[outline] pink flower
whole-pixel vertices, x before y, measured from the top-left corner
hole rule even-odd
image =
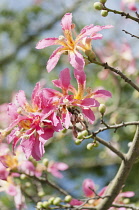
[[[21,145],[24,152],[27,158],[28,158],[32,155],[36,160],[40,160],[44,153],[44,145],[47,140],[52,137],[55,131],[57,132],[61,130],[62,126],[59,117],[56,116],[56,113],[52,109],[51,104],[49,107],[49,99],[44,98],[43,94],[42,96],[42,91],[39,83],[37,83],[34,89],[32,94],[31,105],[27,102],[24,91],[19,91],[16,98],[18,105],[12,103],[10,104],[9,105],[8,113],[12,121],[8,128],[10,133],[7,138],[9,143],[13,142],[13,148],[16,148],[15,147],[19,141],[21,141],[20,145]]]
[[[63,171],[68,169],[68,165],[62,162],[50,162],[48,166],[47,171],[49,172],[54,176],[58,178],[63,178],[63,176],[61,172],[59,171]]]
[[[133,11],[137,11],[136,2],[136,0],[122,0],[121,5],[121,9],[124,11],[126,8],[126,6],[129,10]]]
[[[80,50],[84,52],[87,50],[92,50],[91,47],[91,40],[102,39],[102,35],[98,33],[96,33],[104,29],[108,29],[112,27],[111,25],[103,26],[95,26],[92,24],[83,28],[80,33],[76,36],[75,40],[73,39],[72,32],[75,26],[72,22],[72,14],[70,13],[66,13],[62,19],[61,22],[62,28],[64,35],[59,36],[59,38],[47,38],[43,39],[37,43],[36,48],[38,49],[42,49],[52,45],[62,45],[56,49],[50,57],[47,63],[46,67],[49,73],[53,68],[54,68],[59,60],[60,56],[64,53],[68,53],[69,60],[71,65],[78,70],[83,70],[84,68],[85,63],[84,59],[82,55],[79,51]]]
[[[65,128],[68,129],[71,123],[73,124],[82,120],[77,115],[81,112],[85,118],[87,118],[90,123],[94,122],[95,118],[94,114],[91,108],[94,107],[99,107],[99,102],[94,98],[105,97],[111,97],[111,93],[110,92],[105,90],[101,90],[93,91],[89,89],[86,95],[84,95],[86,88],[86,76],[84,71],[82,71],[74,69],[74,76],[77,81],[78,87],[77,91],[70,83],[70,70],[67,68],[60,72],[60,76],[58,80],[53,80],[53,84],[57,87],[61,89],[62,89],[62,93],[58,91],[46,88],[44,90],[47,97],[53,97],[53,99],[52,103],[56,105],[56,106],[59,110],[58,111],[63,124],[64,124]],[[73,106],[76,113],[75,114],[72,112]],[[72,95],[69,95],[69,92],[72,92]]]

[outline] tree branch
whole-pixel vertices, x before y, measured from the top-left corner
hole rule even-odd
[[[89,62],[94,63],[105,68],[106,69],[108,69],[113,72],[119,75],[120,75],[121,78],[127,83],[139,92],[139,87],[127,77],[126,76],[126,75],[121,72],[121,71],[114,68],[110,66],[109,66],[107,62],[106,63],[102,63],[95,60]]]
[[[97,210],[108,210],[114,200],[120,191],[128,176],[136,159],[139,155],[139,127],[137,126],[136,132],[134,137],[132,145],[129,150],[127,154],[125,155],[126,159],[126,161],[122,161],[121,165],[116,175],[113,180],[112,180],[108,186],[107,190],[106,191],[106,195],[110,195],[110,197],[108,198],[104,198],[100,204],[98,206]]]
[[[128,34],[132,37],[134,37],[138,39],[139,39],[139,36],[134,35],[130,33],[125,30],[121,30],[123,31],[127,34]]]

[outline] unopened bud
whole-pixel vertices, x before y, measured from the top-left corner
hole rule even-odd
[[[48,202],[51,206],[52,205],[55,198],[54,197],[50,197],[52,198],[49,198]]]
[[[82,133],[83,136],[87,136],[88,135],[88,131],[87,130],[83,130]]]
[[[86,50],[85,53],[88,57],[89,61],[93,61],[96,57],[95,53],[91,50]]]
[[[36,207],[38,208],[36,209],[41,209],[43,206],[42,207],[43,203],[42,202],[38,202]]]
[[[66,133],[67,131],[66,127],[65,129],[62,130],[62,133]]]
[[[75,142],[76,145],[80,145],[82,142],[82,140],[80,139],[76,139]]]
[[[56,197],[53,201],[53,205],[59,205],[61,201],[61,198],[60,197]]]
[[[130,203],[130,199],[129,198],[125,198],[123,201],[124,204],[129,204]]]
[[[107,0],[100,0],[100,3],[105,4]]]
[[[99,143],[97,142],[93,142],[93,146],[96,147],[100,146],[99,145]]]
[[[94,146],[93,143],[89,143],[88,145],[87,143],[87,148],[88,150],[92,150]]]
[[[99,112],[103,115],[105,113],[106,109],[106,108],[105,104],[100,104],[99,109],[98,107]]]
[[[25,174],[21,174],[20,177],[21,180],[25,180],[27,176]]]
[[[30,186],[31,188],[31,183],[30,182],[26,182],[25,185],[25,186],[29,188]]]
[[[103,4],[99,2],[95,2],[94,5],[93,5],[96,10],[102,10],[103,8]]]
[[[48,201],[44,201],[42,204],[42,207],[45,208],[49,207],[50,203],[49,205]]]
[[[108,15],[108,11],[106,10],[102,10],[101,13],[102,16],[105,17]]]
[[[42,162],[43,162],[43,165],[47,167],[49,162],[50,161],[46,158],[44,158]]]
[[[44,191],[39,191],[38,194],[39,197],[43,197],[45,195]]]
[[[72,196],[68,195],[67,195],[64,200],[64,201],[68,203],[72,200]]]

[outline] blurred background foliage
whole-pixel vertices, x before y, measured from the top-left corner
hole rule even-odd
[[[126,34],[122,31],[123,29],[137,35],[138,26],[137,23],[114,14],[110,14],[106,17],[101,17],[100,13],[92,8],[95,1],[89,0],[85,1],[81,0],[26,0],[22,1],[10,0],[1,0],[0,3],[0,104],[9,103],[14,98],[15,94],[18,90],[23,89],[29,98],[34,86],[38,81],[42,81],[48,87],[53,87],[51,80],[58,78],[59,71],[67,67],[72,68],[69,64],[66,55],[62,55],[56,67],[51,73],[47,73],[46,68],[46,63],[49,57],[52,53],[55,47],[51,47],[41,50],[35,50],[36,43],[41,39],[48,37],[57,37],[63,33],[60,24],[60,20],[66,12],[73,12],[73,21],[76,25],[77,34],[86,25],[90,24],[99,25],[114,25],[114,28],[102,31],[104,36],[102,40],[93,41],[93,48],[99,60],[107,62],[112,66],[121,70],[136,83],[139,83],[138,60],[138,51],[137,40]],[[85,145],[92,140],[87,140],[78,146],[74,144],[74,140],[70,132],[64,134],[60,132],[53,139],[49,140],[45,147],[46,153],[45,157],[58,161],[66,162],[70,168],[65,172],[63,172],[64,176],[63,180],[55,179],[60,185],[76,197],[83,195],[81,187],[82,183],[85,178],[90,178],[94,180],[99,189],[108,184],[115,174],[118,168],[120,161],[112,152],[100,145],[92,151],[87,150]],[[138,120],[139,95],[127,84],[116,75],[94,64],[86,65],[85,70],[87,74],[87,87],[95,88],[102,87],[112,92],[113,97],[107,101],[107,113],[104,119],[111,124],[120,123],[126,121],[131,121]],[[107,131],[100,134],[101,137],[110,142],[122,151],[126,152],[128,148],[128,142],[132,141],[135,129],[134,126],[119,128],[115,134],[113,131]],[[138,161],[131,172],[124,189],[134,191],[139,194],[138,184],[139,168]],[[14,209],[11,202],[11,198],[1,195],[0,202],[6,205],[5,209]],[[108,0],[106,5],[110,8],[120,10],[121,0],[113,1]],[[89,129],[97,130],[100,126],[100,115],[96,109],[96,123]],[[53,194],[52,189],[46,188],[47,194]],[[135,13],[130,11],[133,16]],[[137,195],[134,200],[137,201]],[[75,81],[73,78],[73,85]],[[124,48],[126,45],[129,47]]]

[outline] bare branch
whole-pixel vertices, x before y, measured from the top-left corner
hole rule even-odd
[[[134,35],[125,30],[121,30],[123,31],[127,34],[131,35],[131,37],[135,37],[135,38],[139,39],[139,36]]]
[[[99,204],[97,209],[100,210],[105,210],[109,209],[109,208],[112,204],[114,200],[118,194],[120,192],[121,188],[125,182],[131,170],[133,165],[136,160],[136,159],[139,155],[139,128],[137,125],[137,129],[135,135],[133,139],[133,142],[128,152],[125,156],[126,157],[126,161],[122,161],[121,165],[116,175],[113,180],[112,180],[108,186],[107,190],[106,191],[106,195],[112,195],[108,198],[103,199],[101,203]]]

